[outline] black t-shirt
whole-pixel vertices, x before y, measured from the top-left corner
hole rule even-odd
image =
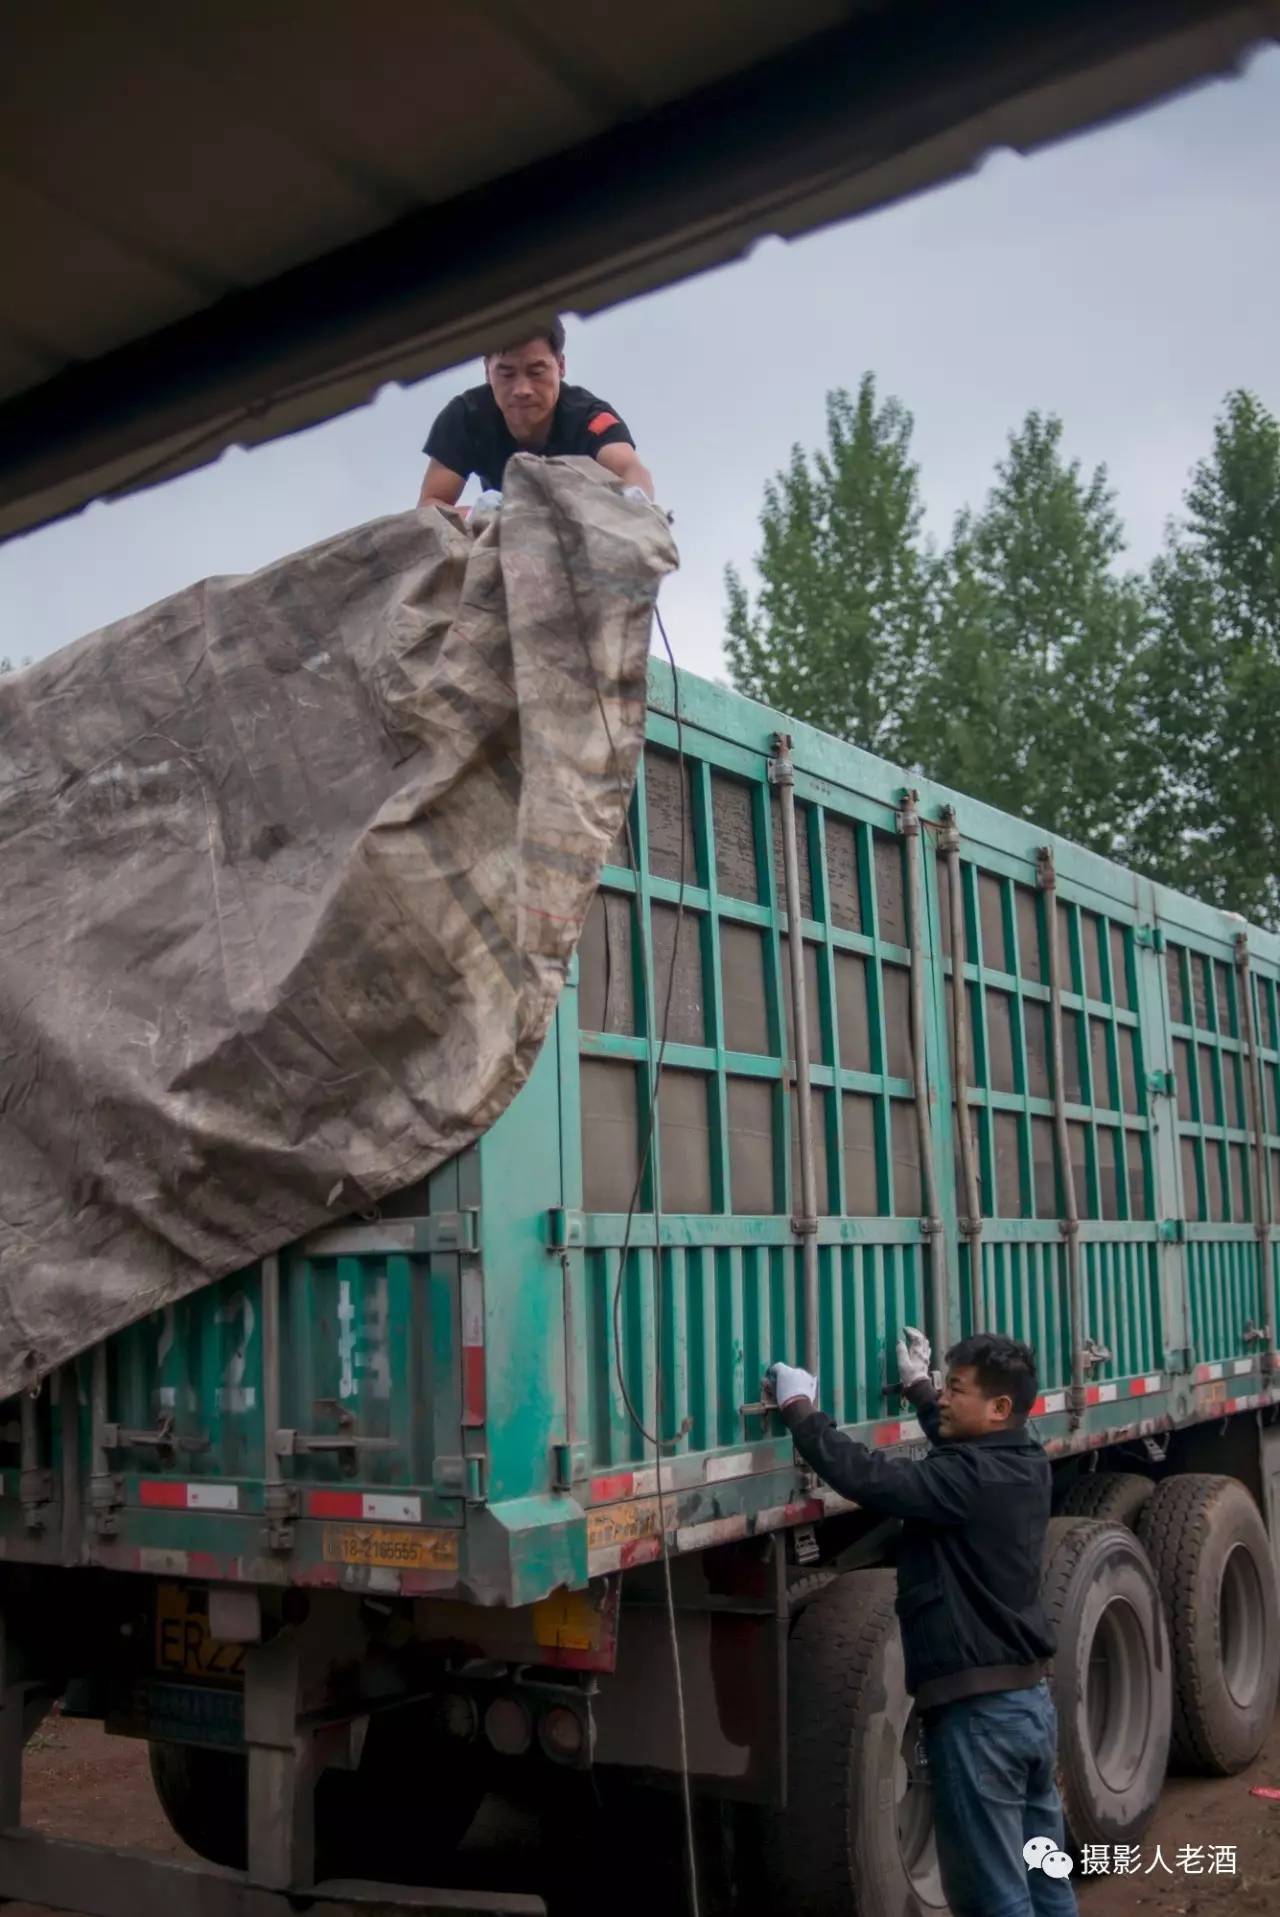
[[[547,443],[539,448],[521,448],[511,434],[488,384],[469,389],[449,402],[434,421],[423,452],[465,478],[475,472],[485,488],[500,490],[507,460],[518,450],[535,451],[542,456],[579,455],[594,457],[601,447],[613,444],[635,445],[627,426],[607,403],[580,386],[562,384]]]

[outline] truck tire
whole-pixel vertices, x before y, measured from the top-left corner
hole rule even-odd
[[[1145,1827],[1157,1806],[1167,1766],[1172,1708],[1171,1656],[1158,1586],[1144,1548],[1130,1530],[1121,1524],[1066,1517],[1050,1521],[1043,1587],[1044,1605],[1058,1643],[1050,1681],[1058,1719],[1059,1779],[1067,1825],[1074,1845],[1130,1843]]]
[[[450,1855],[462,1841],[487,1791],[482,1768],[468,1749],[451,1745],[440,1751],[439,1767],[428,1767],[431,1745],[414,1713],[404,1711],[373,1719],[358,1772],[325,1771],[316,1787],[316,1878],[356,1875],[410,1884],[433,1883],[441,1858]],[[243,1871],[247,1860],[247,1762],[243,1753],[153,1741],[149,1746],[151,1773],[162,1809],[175,1835],[206,1860]]]
[[[790,1614],[793,1619],[808,1605],[819,1592],[829,1587],[840,1574],[831,1569],[805,1571],[789,1581],[787,1588],[787,1601]]]
[[[244,1758],[240,1753],[152,1740],[149,1745],[150,1770],[161,1808],[173,1832],[192,1850],[210,1862],[234,1869],[245,1869],[247,1837],[246,1775]]]
[[[892,1571],[872,1570],[846,1573],[810,1593],[791,1630],[788,1671],[788,1809],[763,1815],[761,1862],[771,1907],[820,1917],[947,1917],[932,1837],[932,1809],[927,1786],[913,1782],[916,1726],[912,1702],[906,1690],[900,1634],[894,1607],[896,1579]]]
[[[1176,1767],[1221,1777],[1245,1768],[1261,1750],[1274,1714],[1280,1665],[1280,1619],[1276,1572],[1262,1518],[1248,1489],[1231,1477],[1189,1473],[1162,1482],[1139,1519],[1139,1534],[1153,1562],[1165,1610],[1173,1656],[1175,1687],[1172,1757]]]
[[[1114,1522],[1135,1528],[1138,1516],[1155,1489],[1154,1481],[1137,1473],[1099,1471],[1079,1476],[1070,1487],[1061,1508],[1064,1515]]]

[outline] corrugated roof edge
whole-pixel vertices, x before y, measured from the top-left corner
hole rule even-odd
[[[250,446],[316,423],[369,400],[386,381],[419,379],[475,352],[494,327],[519,330],[557,308],[586,314],[734,258],[765,234],[794,236],[961,174],[999,145],[1027,150],[1153,101],[1210,74],[1231,71],[1253,45],[1280,36],[1280,0],[1222,8],[1211,0],[1045,0],[1034,10],[1005,0],[927,22],[896,8],[857,17],[769,62],[450,203],[420,210],[378,233],[58,377],[0,407],[0,538],[208,463],[231,445]]]

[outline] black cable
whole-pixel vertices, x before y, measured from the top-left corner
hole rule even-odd
[[[681,1660],[662,1478],[661,1446],[655,1453],[655,1477],[664,1579],[664,1587],[675,1687],[688,1882],[691,1917],[700,1917],[695,1824],[688,1758],[687,1726]],[[651,1137],[657,1110],[685,902],[686,876],[686,770],[678,674],[670,641],[660,612],[655,604],[655,616],[671,668],[680,801],[679,832],[680,876],[672,951],[651,1108]],[[660,1432],[662,1417],[663,1377],[663,1267],[660,1200],[661,1162],[654,1191],[655,1399],[655,1428]]]
[[[630,1240],[646,1172],[650,1166],[657,1121],[676,976],[676,961],[680,955],[680,931],[684,925],[688,792],[684,770],[684,720],[680,711],[680,681],[663,618],[656,605],[653,611],[671,666],[671,691],[676,737],[676,777],[680,786],[680,888],[676,894],[676,916],[669,969],[650,1097],[650,1115],[630,1197],[613,1294],[613,1369],[629,1420],[660,1458],[666,1443],[658,1432],[652,1432],[632,1402],[623,1365],[623,1283],[627,1277]],[[655,1402],[652,1421],[661,1426],[663,1326],[661,1308],[661,1203],[657,1178],[653,1184],[653,1281],[655,1285]],[[644,914],[636,910],[636,937],[640,954],[640,994],[646,1006],[650,1003],[650,951],[644,930]],[[627,816],[627,854],[636,879],[636,906],[641,879]]]
[[[683,722],[678,674],[669,636],[655,602],[654,613],[671,669],[680,797],[679,822],[680,875],[670,969],[665,995],[645,1139],[627,1212],[613,1300],[614,1365],[626,1413],[643,1441],[654,1446],[656,1488],[667,1614],[675,1683],[688,1880],[691,1917],[700,1917],[695,1828],[688,1758],[687,1725],[661,1471],[664,1443],[660,1434],[663,1388],[661,1206],[657,1180],[654,1190],[655,1410],[655,1431],[650,1434],[628,1391],[622,1363],[620,1304],[635,1216],[655,1137],[686,891],[687,788]],[[640,875],[619,755],[597,678],[592,678],[593,691],[608,745],[622,806],[628,856],[639,905]],[[651,988],[651,956],[641,911],[635,912],[641,996],[647,1011]],[[557,524],[557,538],[572,587],[576,594],[575,572],[564,548],[564,534]]]
[[[686,902],[688,818],[686,765],[678,670],[663,619],[655,604],[655,617],[671,669],[679,794],[679,883],[670,964],[664,997],[645,1138],[627,1211],[612,1304],[615,1373],[625,1410],[643,1442],[654,1447],[656,1499],[664,1576],[664,1591],[675,1683],[687,1872],[691,1917],[700,1917],[695,1825],[688,1759],[687,1728],[661,1457],[667,1443],[661,1435],[664,1382],[663,1353],[664,1319],[663,1264],[660,1162],[653,1188],[654,1245],[653,1258],[655,1379],[654,1384],[654,1430],[650,1433],[628,1390],[622,1358],[621,1303],[635,1218],[656,1134],[674,988]],[[641,910],[635,912],[642,1000],[648,1006],[651,988],[651,956]],[[639,869],[628,812],[625,817],[628,851],[639,906]]]

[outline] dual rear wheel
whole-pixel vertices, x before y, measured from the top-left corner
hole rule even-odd
[[[1269,1540],[1253,1499],[1229,1477],[1185,1476],[1154,1483],[1135,1474],[1096,1473],[1051,1523],[1046,1552],[1043,1597],[1059,1643],[1051,1680],[1059,1727],[1059,1775],[1070,1838],[1075,1845],[1134,1842],[1155,1810],[1168,1763],[1220,1775],[1242,1769],[1260,1750],[1275,1708],[1280,1662],[1280,1606]],[[791,1633],[789,1668],[788,1810],[763,1819],[761,1868],[771,1904],[821,1917],[944,1917],[947,1909],[932,1839],[932,1807],[927,1771],[919,1762],[918,1726],[905,1685],[891,1571],[853,1572],[810,1590]]]

